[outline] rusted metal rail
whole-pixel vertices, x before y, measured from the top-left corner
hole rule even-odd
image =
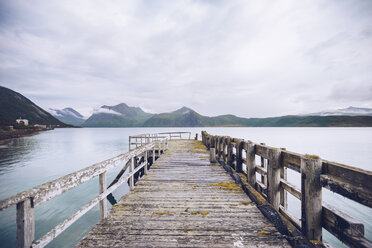
[[[349,166],[321,159],[313,155],[304,155],[269,146],[231,137],[211,135],[203,130],[202,135],[202,141],[210,150],[210,157],[224,165],[226,170],[247,182],[244,186],[252,198],[256,198],[258,202],[264,202],[257,196],[257,192],[264,197],[272,209],[281,215],[282,219],[291,225],[292,230],[296,229],[314,243],[322,241],[322,228],[324,228],[350,247],[372,247],[372,243],[364,237],[364,225],[338,210],[322,203],[322,188],[326,188],[333,192],[371,208],[372,204],[372,172]],[[287,209],[287,192],[301,201],[301,220],[297,219],[290,214]],[[301,174],[301,184],[300,188],[289,182],[286,176],[287,168]],[[256,173],[261,176],[261,180],[257,180]],[[256,165],[256,156],[257,160],[262,163]]]

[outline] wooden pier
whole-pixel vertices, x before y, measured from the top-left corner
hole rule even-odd
[[[217,136],[202,132],[202,141],[192,140],[190,132],[169,132],[158,134],[143,134],[129,137],[129,152],[125,153],[20,193],[0,201],[0,211],[16,205],[17,247],[44,247],[97,204],[100,206],[100,222],[78,243],[76,247],[288,247],[292,246],[305,247],[329,247],[322,241],[322,228],[324,228],[344,243],[351,247],[372,247],[372,243],[364,237],[364,225],[338,210],[322,203],[322,188],[326,188],[351,200],[372,208],[372,172],[325,160],[313,155],[304,155],[273,147],[227,136]],[[99,177],[99,194],[75,213],[52,229],[39,239],[35,241],[35,207],[95,177]],[[287,194],[291,194],[301,201],[301,220],[292,216],[287,207]],[[111,193],[124,183],[129,183],[130,192],[117,203],[110,200]],[[107,187],[106,180],[106,171],[121,165],[122,169],[115,179]],[[287,177],[287,169],[301,174],[301,186],[295,185]],[[113,206],[108,213],[107,198]]]
[[[158,159],[145,176],[138,181],[133,191],[122,198],[118,204],[114,205],[108,217],[93,228],[76,247],[291,247],[284,236],[279,233],[275,227],[260,211],[240,187],[219,164],[210,164],[209,159],[209,154],[201,141],[191,140],[169,140],[168,150]]]

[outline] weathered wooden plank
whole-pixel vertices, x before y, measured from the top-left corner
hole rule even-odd
[[[328,205],[323,205],[322,214],[323,223],[323,227],[342,241],[349,245],[353,247],[372,247],[372,243],[364,238],[364,226],[362,223],[358,222],[349,216],[332,207]]]
[[[344,196],[348,198],[358,202],[369,207],[372,207],[372,192],[367,189],[369,188],[364,188],[358,185],[358,186],[352,184],[348,181],[343,178],[329,175],[321,175],[320,178],[321,185],[326,188],[334,192]]]
[[[17,239],[16,246],[20,248],[21,247],[30,247],[34,239],[35,233],[34,203],[32,198],[29,198],[24,200],[24,201],[17,204],[17,214],[16,218],[17,224]]]
[[[282,187],[286,190],[286,191],[290,193],[298,199],[301,200],[301,191],[298,187],[283,179],[280,180],[281,186]]]
[[[79,243],[77,247],[173,247],[177,246],[188,247],[230,247],[244,245],[248,247],[289,247],[288,243],[269,220],[265,218],[242,190],[220,166],[209,163],[209,153],[204,149],[199,149],[201,143],[195,140],[183,141],[170,141],[168,151],[159,159],[155,163],[148,172],[136,185],[133,191],[121,199],[118,204],[113,207],[108,218],[101,222]]]
[[[284,167],[287,167],[298,172],[301,172],[301,154],[296,153],[284,150],[282,152],[282,163]]]

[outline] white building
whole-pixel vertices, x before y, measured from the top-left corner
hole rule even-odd
[[[28,120],[26,119],[18,119],[16,120],[17,124],[23,124],[24,126],[28,126]]]

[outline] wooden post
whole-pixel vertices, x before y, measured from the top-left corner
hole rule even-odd
[[[284,207],[284,209],[286,209],[288,208],[287,191],[283,189],[285,188],[280,187],[280,205]],[[287,180],[287,168],[283,166],[282,160],[282,156],[281,155],[281,160],[280,165],[281,163],[280,170],[280,177],[284,179],[285,180]],[[286,148],[281,148],[281,150],[286,150]]]
[[[153,152],[152,151],[153,160],[152,162],[154,165],[156,156],[155,153],[155,149],[156,143],[154,143]]]
[[[246,159],[247,161],[247,180],[250,185],[254,187],[255,187],[256,183],[255,163],[255,146],[253,142],[249,141],[247,143]]]
[[[313,240],[322,241],[322,187],[320,183],[320,176],[322,169],[322,163],[321,159],[312,159],[301,157],[301,192],[302,196],[301,203],[301,214],[302,232],[309,240]]]
[[[105,192],[106,190],[106,171],[100,174],[99,175],[99,192],[100,194]],[[107,206],[106,197],[100,201],[100,219],[102,220],[106,218],[107,216]]]
[[[196,133],[195,136],[195,140],[198,140],[198,133]]]
[[[227,158],[227,154],[226,156],[227,148],[227,137],[223,137],[223,148],[222,152],[223,160],[226,164]]]
[[[145,159],[144,163],[145,163],[144,169],[144,173],[145,175],[148,174],[148,152],[146,149],[144,157]]]
[[[243,166],[242,159],[242,152],[243,140],[239,139],[236,142],[236,170],[238,173],[243,172],[243,171],[242,164]]]
[[[130,189],[131,191],[134,190],[134,174],[130,176],[129,183]],[[131,160],[130,168],[129,173],[133,173],[134,169],[134,162],[135,164],[134,159],[136,158],[132,157]]]
[[[216,163],[217,161],[215,155],[215,148],[210,148],[210,162],[212,163]]]
[[[16,247],[20,248],[27,247],[31,247],[33,241],[34,241],[35,234],[35,230],[34,207],[33,200],[32,198],[28,198],[23,201],[24,202],[19,202],[17,205],[17,212],[16,216],[17,226],[17,236]]]
[[[131,136],[129,136],[129,151],[131,151]]]
[[[227,159],[226,164],[230,166],[232,166],[232,159],[233,147],[231,142],[231,138],[229,136],[227,139]]]
[[[268,200],[273,206],[276,210],[279,210],[280,202],[280,190],[279,192],[280,186],[280,157],[281,153],[280,149],[269,149],[269,156],[267,170],[267,192]]]
[[[261,183],[267,186],[267,176],[263,175],[261,175]],[[262,156],[261,158],[261,166],[262,168],[267,169],[267,163],[266,165],[265,160]],[[259,143],[262,145],[267,145],[264,143]]]

